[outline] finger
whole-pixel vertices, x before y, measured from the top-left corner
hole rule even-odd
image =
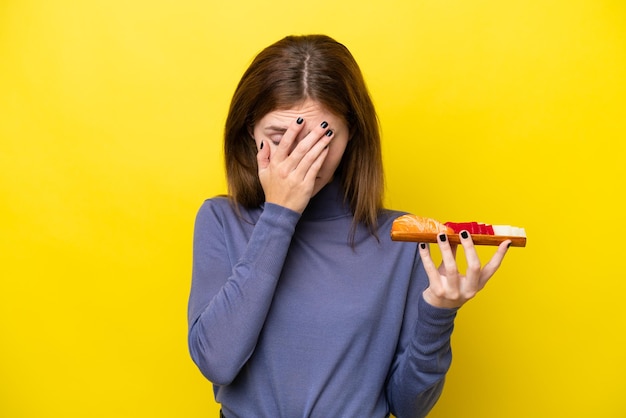
[[[465,230],[459,233],[461,245],[463,246],[467,265],[466,268],[466,274],[467,283],[471,288],[473,290],[479,290],[480,286],[479,281],[481,273],[481,263],[479,258],[470,233]]]
[[[442,261],[441,265],[440,270],[450,281],[450,285],[455,286],[458,282],[458,268],[456,262],[456,246],[454,246],[454,252],[445,233],[442,233],[437,236],[438,243],[442,257]]]
[[[429,279],[430,287],[434,288],[433,290],[439,289],[441,286],[441,284],[439,272],[432,259],[430,252],[429,246],[424,243],[419,243],[419,252],[421,260],[427,275]]]
[[[321,128],[313,131],[295,148],[290,157],[295,160],[299,159],[297,166],[294,169],[297,175],[304,179],[305,178],[317,175],[328,152],[329,145],[335,133],[330,129]],[[322,137],[317,137],[320,133]]]
[[[313,158],[317,153],[317,149],[311,150],[303,160],[299,166],[299,168],[304,172],[303,179],[305,182],[310,180],[311,183],[313,183],[323,164],[327,156],[330,148],[326,146],[322,148],[318,155],[313,162],[305,172],[305,166],[307,166],[305,159]]]
[[[326,121],[322,121],[320,124],[316,124],[292,149],[289,155],[294,162],[299,163],[305,156],[310,151],[320,142],[322,142],[321,148],[318,149],[317,156],[326,145],[330,142],[333,132]],[[308,160],[310,164],[313,161]]]
[[[489,279],[493,276],[500,266],[510,246],[511,242],[510,240],[506,240],[499,245],[497,250],[490,260],[483,268],[480,275],[480,282],[483,287]]]
[[[304,119],[301,117],[299,117],[293,121],[283,135],[280,142],[276,148],[275,157],[278,161],[282,161],[286,159],[289,155],[295,141],[298,136],[304,127],[305,123]]]
[[[310,165],[308,171],[306,171],[301,167],[305,164],[301,162],[300,166],[293,172],[297,176],[301,176],[302,183],[302,187],[312,192],[318,174],[328,154],[328,147],[322,149],[321,153],[317,157],[314,162]],[[312,154],[305,156],[305,159],[310,159]]]
[[[259,171],[260,171],[268,167],[269,165],[270,150],[270,146],[266,145],[265,141],[261,141],[258,152],[257,153],[257,159],[258,167]]]

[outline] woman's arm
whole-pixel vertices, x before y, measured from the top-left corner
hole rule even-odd
[[[436,308],[427,303],[421,294],[428,285],[428,279],[419,258],[416,257],[412,280],[407,297],[407,302],[402,329],[397,351],[387,384],[387,397],[391,411],[397,418],[413,418],[426,416],[438,400],[443,388],[446,373],[449,369],[452,359],[450,340],[457,310]]]
[[[198,212],[195,225],[192,282],[188,313],[189,327],[189,346],[191,357],[204,375],[215,384],[226,385],[233,380],[253,353],[272,301],[273,295],[300,214],[280,206],[267,203],[255,226],[251,236],[243,252],[238,259],[231,260],[234,251],[229,251],[229,239],[226,235],[228,230],[222,222],[228,222],[216,206],[207,201]]]

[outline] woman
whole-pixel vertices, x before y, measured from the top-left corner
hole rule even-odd
[[[498,268],[507,250],[508,241],[501,244],[489,263],[482,267],[468,233],[461,233],[468,266],[465,276],[456,269],[456,248],[440,236],[441,266],[437,269],[425,244],[391,242],[389,236],[392,220],[404,213],[382,208],[383,176],[379,130],[376,113],[359,68],[347,48],[325,35],[286,37],[262,51],[245,72],[234,94],[225,127],[225,154],[229,196],[206,200],[197,214],[194,239],[193,279],[189,305],[189,343],[192,359],[212,384],[224,417],[329,417],[382,418],[392,414],[399,418],[425,416],[438,399],[451,361],[450,338],[457,309],[477,293]]]

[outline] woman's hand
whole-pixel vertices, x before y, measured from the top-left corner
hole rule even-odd
[[[477,294],[498,269],[508,249],[510,241],[506,240],[500,244],[496,252],[488,263],[482,267],[470,235],[467,231],[461,231],[460,236],[467,263],[466,275],[462,275],[458,269],[456,261],[457,244],[450,245],[445,234],[438,235],[438,243],[442,257],[442,261],[438,269],[431,258],[428,246],[420,242],[419,252],[430,283],[429,287],[423,293],[424,299],[433,306],[444,308],[458,308]]]
[[[328,153],[328,146],[333,136],[333,132],[326,122],[322,122],[307,133],[302,132],[304,125],[302,118],[292,122],[277,145],[267,139],[261,142],[257,156],[259,174],[259,178],[265,194],[266,202],[277,204],[288,208],[300,213],[304,211],[313,193],[314,186],[317,175]]]

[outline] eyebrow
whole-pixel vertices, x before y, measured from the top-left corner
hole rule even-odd
[[[262,130],[267,131],[278,132],[283,133],[287,131],[287,127],[285,126],[271,125],[266,127]]]

